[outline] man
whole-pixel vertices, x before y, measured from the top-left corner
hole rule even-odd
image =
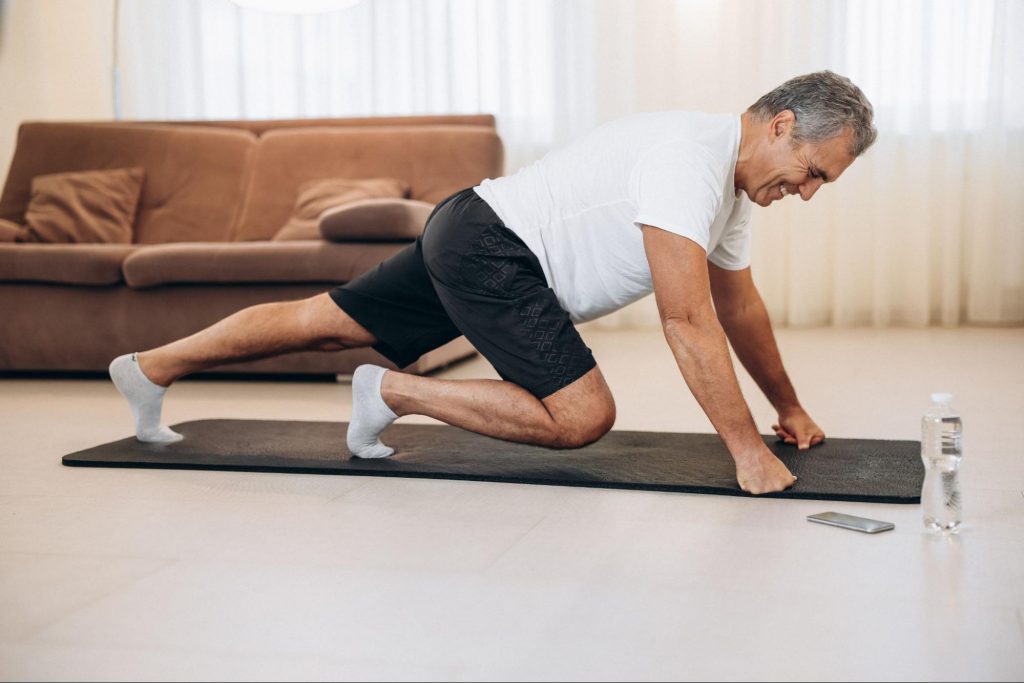
[[[245,309],[194,335],[147,352],[119,357],[111,363],[111,377],[132,406],[140,441],[172,441],[182,438],[159,422],[165,388],[184,375],[220,364],[302,350],[332,350],[372,346],[400,367],[462,334],[493,364],[502,379],[450,381],[361,366],[353,375],[353,413],[346,442],[357,457],[385,457],[393,453],[378,437],[400,415],[419,414],[492,437],[559,448],[581,447],[607,434],[615,420],[615,403],[595,360],[574,327],[654,292],[666,337],[685,380],[735,460],[739,486],[754,494],[784,490],[796,479],[763,442],[742,397],[725,338],[779,413],[775,432],[802,450],[822,442],[824,433],[802,407],[782,365],[765,308],[750,276],[750,202],[766,206],[793,193],[808,201],[824,183],[836,180],[875,140],[871,104],[850,80],[827,71],[794,78],[763,97],[741,116],[669,112],[641,114],[614,121],[509,177],[489,180],[451,196],[436,207],[417,242],[351,283],[304,301],[265,304]]]

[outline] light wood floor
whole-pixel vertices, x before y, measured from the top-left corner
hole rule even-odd
[[[930,391],[952,391],[965,423],[965,527],[959,538],[937,539],[923,534],[917,506],[830,503],[464,482],[270,474],[63,468],[60,455],[131,434],[129,411],[105,380],[0,379],[0,680],[208,680],[241,679],[475,680],[748,679],[843,680],[1021,680],[1024,676],[1024,329],[780,330],[777,336],[803,403],[831,437],[916,439]],[[710,426],[686,388],[659,333],[588,331],[586,335],[618,400],[618,429],[710,432]],[[165,414],[170,423],[213,417],[346,420],[351,408],[347,384],[196,380],[180,382],[169,391]],[[892,521],[896,531],[871,536],[807,523],[806,515],[830,509]],[[742,370],[743,389],[764,434],[776,416]],[[495,377],[485,360],[477,359],[443,372],[447,378]]]

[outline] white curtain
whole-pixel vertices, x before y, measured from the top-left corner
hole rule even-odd
[[[591,107],[593,74],[579,74],[591,65],[591,3],[561,0],[363,0],[337,10],[302,14],[255,9],[229,0],[121,0],[120,46],[124,112],[127,119],[301,118],[415,114],[490,113],[497,114],[510,168],[517,168],[597,122]],[[292,3],[283,0],[277,4],[286,10]]]
[[[122,0],[120,39],[127,118],[269,118],[395,114],[489,112],[497,115],[511,172],[604,121],[636,111],[670,108],[740,113],[760,95],[794,75],[827,68],[851,77],[875,103],[879,140],[835,185],[827,186],[808,204],[794,197],[755,212],[754,277],[776,324],[835,325],[1021,324],[1024,320],[1024,83],[1024,3],[1007,0],[641,0],[365,0],[342,11],[300,16],[243,9],[228,0]],[[658,318],[650,298],[598,322],[602,326],[655,326]]]

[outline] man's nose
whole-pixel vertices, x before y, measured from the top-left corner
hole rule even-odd
[[[811,178],[807,181],[799,186],[799,191],[801,196],[804,201],[809,201],[823,184],[825,182],[820,178]]]

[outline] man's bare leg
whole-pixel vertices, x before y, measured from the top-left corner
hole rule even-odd
[[[521,387],[511,382],[494,380],[444,380],[393,372],[386,373],[382,385],[382,397],[397,415],[417,414],[426,415],[467,430],[501,439],[558,448],[580,447],[598,439],[610,429],[615,419],[615,405],[600,368],[596,367],[576,381],[542,400],[537,398]]]
[[[305,300],[262,304],[241,310],[207,328],[180,340],[138,354],[139,367],[153,383],[165,387],[183,376],[228,363],[259,359],[296,351],[309,350],[331,351],[372,345],[377,339],[342,311],[326,293]]]
[[[597,440],[611,428],[615,418],[614,402],[599,368],[595,368],[571,384],[541,400],[513,382],[492,380],[444,380],[388,371],[377,366],[365,365],[358,368],[353,378],[353,410],[346,441],[352,454],[362,458],[387,457],[395,451],[380,441],[380,434],[399,416],[411,414],[426,415],[458,427],[496,438],[557,448],[579,447]]]
[[[422,414],[471,431],[498,438],[553,447],[578,447],[601,437],[615,420],[614,402],[598,367],[543,401],[511,382],[488,380],[451,381],[392,372],[385,373],[380,396],[397,415]],[[137,354],[138,368],[149,381],[161,389],[188,374],[227,363],[262,358],[300,350],[336,350],[373,345],[377,338],[343,312],[326,293],[303,301],[264,304],[244,309],[199,332],[170,344]]]

